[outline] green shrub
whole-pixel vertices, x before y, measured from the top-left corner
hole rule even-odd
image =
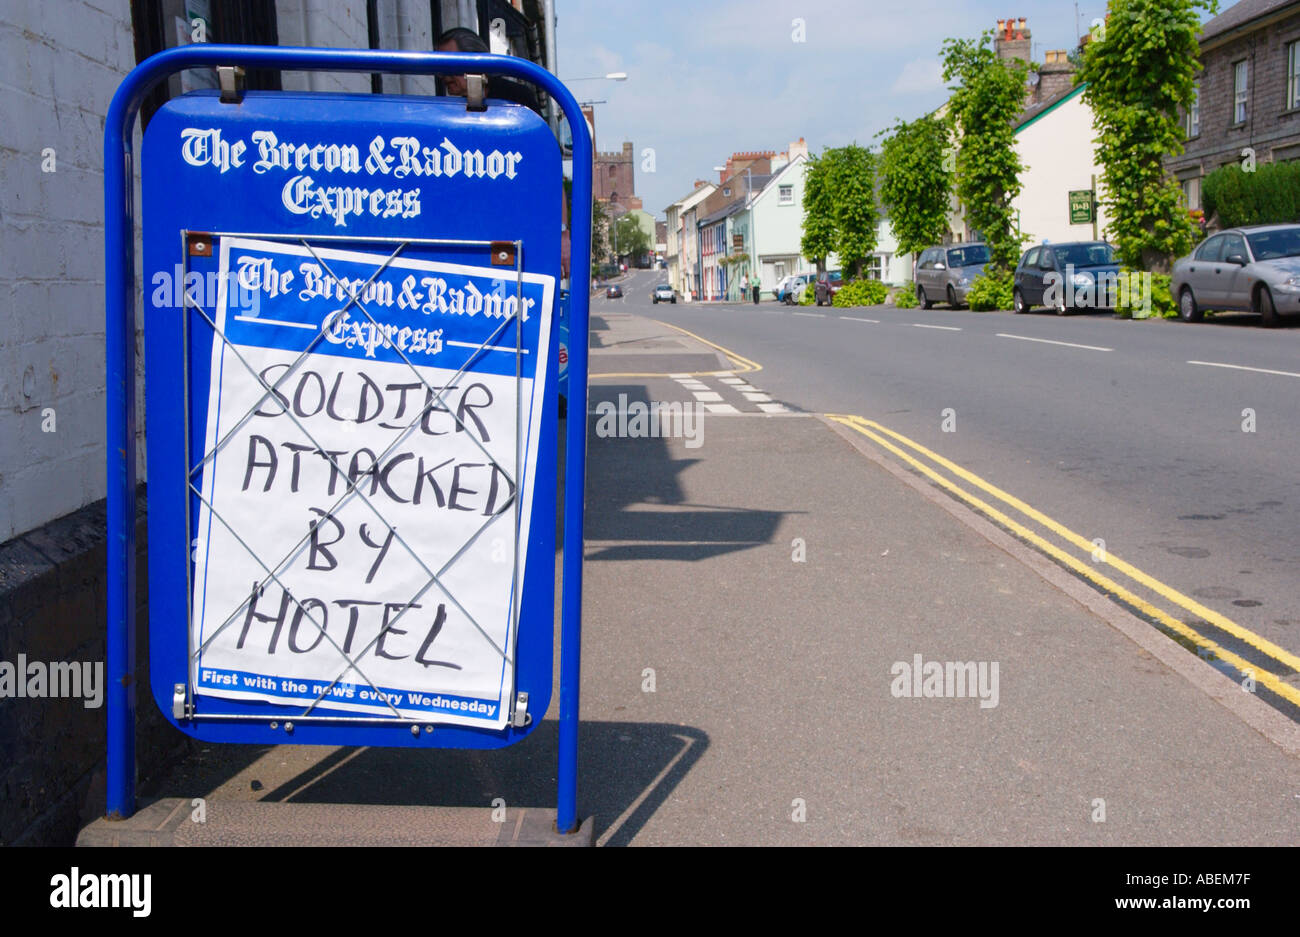
[[[895,306],[899,308],[915,308],[919,305],[916,294],[915,284],[911,281],[906,281],[900,289],[895,293],[894,302]]]
[[[834,297],[832,305],[836,307],[871,306],[883,304],[888,294],[888,287],[880,280],[867,279],[847,282],[843,284]]]
[[[1115,312],[1119,318],[1152,318],[1159,317],[1170,318],[1177,317],[1179,313],[1177,300],[1171,295],[1171,277],[1165,274],[1144,272],[1121,268],[1121,286]],[[1146,277],[1150,276],[1149,298]]]
[[[804,289],[799,300],[799,305],[813,305],[815,302],[815,282],[809,282]]]
[[[1209,173],[1202,182],[1203,205],[1207,217],[1217,213],[1222,227],[1235,227],[1245,225],[1300,222],[1300,161],[1274,163],[1260,163],[1253,172],[1245,172],[1238,163],[1233,163]]]
[[[988,267],[973,282],[967,295],[967,304],[972,311],[1009,310],[1013,308],[1014,276],[1012,271]]]

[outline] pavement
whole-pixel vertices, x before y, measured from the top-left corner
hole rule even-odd
[[[860,430],[767,393],[764,365],[703,335],[610,305],[595,305],[591,351],[579,808],[599,845],[1131,845],[1294,845],[1300,826],[1300,736],[1296,724],[1095,588],[889,459]],[[430,823],[480,832],[445,842],[499,843],[501,830],[465,819],[464,807],[488,812],[496,799],[528,813],[554,808],[556,693],[536,733],[510,750],[486,752],[199,745],[173,772],[141,791],[146,799],[206,797],[219,802],[423,807]],[[597,431],[604,401],[624,410],[635,401],[699,405],[696,435],[605,436]],[[276,823],[345,824],[347,811],[259,819],[268,840]]]

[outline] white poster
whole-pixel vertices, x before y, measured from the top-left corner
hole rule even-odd
[[[205,450],[195,556],[192,678],[199,694],[369,714],[496,728],[506,725],[513,691],[517,606],[522,589],[550,331],[554,278],[465,266],[354,252],[251,239],[221,238],[217,308],[210,314],[221,334],[213,339]],[[539,522],[552,523],[548,504]]]

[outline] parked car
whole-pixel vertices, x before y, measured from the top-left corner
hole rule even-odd
[[[1112,246],[1104,241],[1054,243],[1032,247],[1023,254],[1014,273],[1013,301],[1015,313],[1025,313],[1035,306],[1046,305],[1061,316],[1078,309],[1114,309],[1118,287],[1119,266]]]
[[[654,289],[652,295],[652,304],[656,304],[661,301],[665,301],[675,304],[676,300],[676,295],[671,285],[664,283],[660,283]]]
[[[776,299],[788,305],[797,304],[805,287],[816,276],[811,273],[789,275],[782,279],[775,291]]]
[[[930,309],[935,301],[946,301],[952,309],[965,303],[971,285],[983,270],[990,259],[988,246],[979,242],[953,246],[937,246],[924,250],[919,257],[914,275],[918,302],[922,308]]]
[[[1205,309],[1259,312],[1265,328],[1278,326],[1282,315],[1300,313],[1300,224],[1233,228],[1206,238],[1189,256],[1176,261],[1171,276],[1171,293],[1179,304],[1180,317],[1187,321],[1200,321]]]
[[[830,271],[819,275],[816,281],[814,297],[816,305],[831,305],[836,294],[842,286],[842,271]]]
[[[624,295],[620,285],[616,284],[611,284],[606,289],[605,295],[607,299],[620,298]]]

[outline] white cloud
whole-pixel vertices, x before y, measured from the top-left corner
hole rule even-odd
[[[937,58],[922,58],[912,60],[906,63],[891,88],[891,93],[905,94],[933,92],[944,88],[945,84],[942,77],[942,68]]]

